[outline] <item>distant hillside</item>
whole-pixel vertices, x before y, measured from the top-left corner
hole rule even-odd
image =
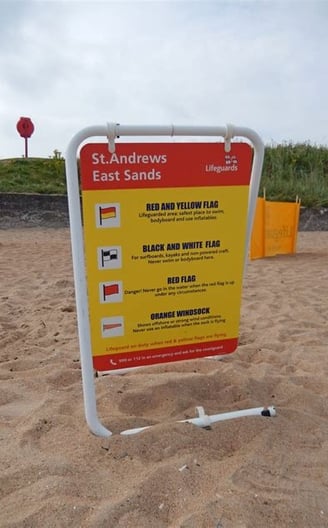
[[[66,194],[65,162],[63,158],[20,158],[0,160],[0,192],[30,193],[47,194]]]
[[[300,197],[303,206],[310,207],[328,207],[328,148],[306,144],[286,144],[266,147],[263,173],[260,188],[261,196],[265,188],[267,200],[286,201],[294,201],[296,196]],[[65,194],[66,194],[65,163],[55,150],[54,158],[23,158],[0,160],[0,192],[9,193]]]

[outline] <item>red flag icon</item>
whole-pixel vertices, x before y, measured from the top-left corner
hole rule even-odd
[[[108,295],[109,296],[114,295],[119,293],[119,285],[117,284],[104,284],[103,287],[103,300],[105,301]]]

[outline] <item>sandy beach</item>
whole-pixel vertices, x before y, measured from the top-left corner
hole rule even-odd
[[[328,363],[327,354],[328,332],[328,232],[299,232],[297,254],[258,260],[249,263],[244,284],[239,348],[221,360],[205,359],[149,367],[120,376],[101,376],[96,381],[101,421],[115,433],[108,439],[95,437],[88,431],[84,415],[69,228],[0,229],[1,314],[0,322],[0,528],[263,528],[328,528]],[[275,418],[247,417],[216,424],[209,430],[175,421],[195,416],[195,407],[201,405],[210,414],[273,404],[278,411]],[[154,427],[130,438],[117,435],[122,429],[153,423]]]

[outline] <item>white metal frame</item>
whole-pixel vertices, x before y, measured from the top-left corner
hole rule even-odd
[[[82,219],[81,213],[77,159],[79,149],[85,140],[92,137],[104,137],[108,138],[110,152],[115,150],[115,138],[125,136],[132,136],[147,137],[151,136],[164,137],[180,136],[189,137],[223,137],[225,141],[225,149],[229,152],[231,139],[235,137],[247,138],[254,147],[254,155],[249,190],[247,229],[244,262],[247,262],[248,250],[260,181],[264,155],[264,145],[258,134],[250,128],[230,125],[222,126],[178,126],[120,125],[111,122],[111,124],[90,126],[81,130],[71,139],[66,152],[66,172],[72,253],[79,339],[84,403],[86,420],[91,432],[98,436],[109,437],[113,433],[105,427],[98,418],[94,375],[92,356],[88,310],[87,284],[86,279]],[[263,407],[207,416],[202,407],[196,407],[198,417],[183,421],[202,427],[207,427],[214,422],[251,415],[275,416],[275,407]],[[124,431],[120,434],[132,434],[148,428],[142,427]]]

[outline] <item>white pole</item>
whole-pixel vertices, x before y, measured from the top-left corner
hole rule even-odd
[[[196,409],[199,415],[198,418],[182,420],[181,423],[191,423],[200,427],[207,427],[216,422],[239,418],[243,417],[254,416],[276,416],[276,411],[274,407],[261,407],[246,409],[224,413],[217,414],[213,415],[206,415],[202,407],[197,407]]]
[[[253,408],[212,415],[205,415],[203,407],[196,407],[199,416],[195,418],[183,420],[178,421],[178,423],[190,423],[199,427],[205,428],[210,427],[212,423],[245,417],[254,416],[261,416],[272,417],[276,416],[276,409],[272,406],[270,407],[263,407]],[[126,430],[121,432],[121,435],[131,435],[136,434],[149,428],[153,426],[147,426]]]
[[[77,314],[81,364],[82,379],[84,403],[86,420],[91,432],[98,436],[109,437],[112,433],[101,424],[98,418],[97,413],[96,399],[90,337],[87,292],[86,278],[84,264],[84,252],[79,187],[79,183],[77,165],[77,151],[81,141],[87,137],[82,131],[73,138],[68,147],[66,155],[66,171],[69,214],[71,234],[71,241]]]

